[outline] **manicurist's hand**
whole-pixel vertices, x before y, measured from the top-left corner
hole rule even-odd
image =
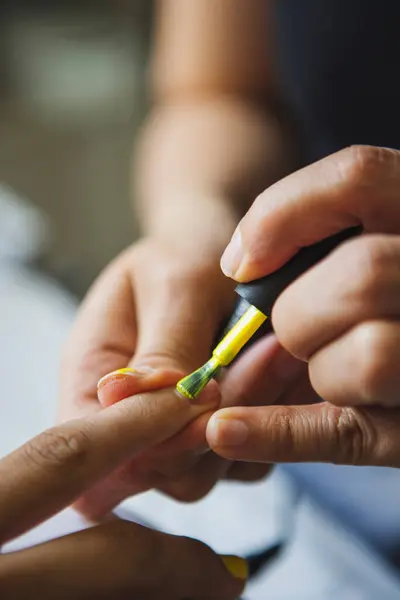
[[[183,376],[207,360],[214,338],[223,319],[229,312],[233,298],[232,285],[220,272],[217,252],[212,258],[204,251],[200,256],[177,250],[167,244],[148,238],[129,249],[110,265],[95,284],[82,305],[65,353],[62,371],[61,393],[62,397],[61,416],[63,420],[94,414],[106,406],[133,395],[172,386]],[[229,469],[230,463],[206,451],[205,427],[212,410],[218,408],[221,397],[215,395],[208,400],[200,398],[187,412],[187,420],[179,429],[194,421],[190,427],[167,443],[151,448],[138,459],[125,458],[114,472],[85,494],[77,503],[77,507],[89,518],[98,518],[128,496],[155,487],[181,500],[194,500],[204,495]],[[120,368],[130,368],[122,372],[112,373]]]
[[[174,386],[180,378],[207,360],[221,321],[229,312],[232,300],[232,285],[220,271],[217,258],[204,265],[196,261],[189,269],[189,257],[181,253],[174,253],[158,242],[148,239],[134,246],[116,260],[99,278],[83,303],[66,349],[62,370],[61,393],[62,398],[61,413],[62,420],[97,414],[101,410],[128,397]],[[255,396],[254,384],[268,365],[275,382],[269,385],[271,401],[279,397],[281,389],[287,385],[287,356],[272,339],[263,341],[260,348],[241,359],[222,384],[223,401],[215,384],[206,389],[200,397],[187,408],[186,419],[169,439],[148,448],[137,457],[123,456],[115,469],[83,494],[75,503],[76,508],[91,519],[99,519],[127,497],[154,487],[181,501],[194,501],[208,493],[218,480],[225,478],[252,480],[265,476],[267,470],[264,466],[246,465],[226,460],[210,452],[205,436],[206,425],[213,412],[221,405],[244,404]]]
[[[215,452],[232,460],[281,461],[323,461],[356,464],[400,466],[400,243],[400,151],[370,147],[352,147],[335,154],[280,181],[260,195],[238,227],[222,259],[223,271],[237,281],[250,281],[274,271],[298,250],[347,227],[361,224],[366,232],[360,238],[347,242],[288,287],[276,302],[272,316],[273,325],[280,344],[294,357],[308,364],[309,386],[289,390],[293,406],[224,409],[216,413],[208,423],[207,438]],[[315,391],[325,402],[315,405],[297,406],[309,402]]]
[[[3,600],[47,598],[67,599],[132,598],[178,600],[201,598],[233,599],[241,594],[246,575],[245,562],[236,557],[220,557],[200,542],[186,538],[166,535],[128,522],[113,519],[105,524],[21,551],[0,556],[0,595]],[[190,406],[171,389],[127,399],[91,416],[73,421],[44,432],[7,457],[0,461],[0,545],[28,530],[70,504],[89,487],[112,472],[127,457],[134,457],[177,432],[188,419]]]
[[[116,260],[98,280],[84,303],[67,349],[63,370],[62,395],[62,418],[86,414],[134,393],[172,384],[207,360],[222,320],[229,315],[234,299],[234,284],[225,278],[219,268],[220,256],[238,222],[256,193],[287,172],[294,158],[289,130],[276,109],[273,73],[265,27],[270,21],[270,3],[241,1],[211,0],[190,3],[185,0],[164,0],[155,4],[156,15],[150,77],[152,108],[136,144],[132,181],[135,200],[135,218],[146,238]],[[207,493],[220,477],[240,475],[232,464],[206,451],[205,426],[210,415],[209,408],[203,407],[204,414],[177,438],[141,458],[140,465],[126,463],[93,494],[80,503],[80,509],[94,517],[109,509],[128,495],[149,487],[156,487],[181,500],[195,500]],[[97,381],[109,372],[122,367],[134,367],[135,373],[117,375],[102,381],[97,398]],[[229,402],[236,401],[230,393]]]

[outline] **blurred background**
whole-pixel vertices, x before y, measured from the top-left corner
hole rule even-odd
[[[135,135],[146,112],[146,75],[152,18],[152,2],[148,0],[47,0],[3,0],[0,5],[0,457],[55,421],[57,403],[60,354],[80,300],[100,270],[138,235],[130,206],[130,163]]]
[[[60,358],[63,346],[74,319],[79,301],[102,268],[139,235],[131,208],[130,164],[135,137],[147,111],[146,82],[154,2],[146,0],[0,0],[0,457],[52,424],[56,420]],[[307,468],[292,470],[293,480],[309,491],[316,484],[318,503],[305,498],[300,506],[297,488],[279,468],[267,485],[244,486],[228,483],[220,485],[202,504],[182,506],[152,494],[135,498],[134,509],[142,520],[169,531],[202,538],[221,552],[243,554],[268,548],[292,535],[284,554],[295,575],[288,578],[284,561],[268,573],[270,589],[280,589],[282,581],[296,588],[295,598],[398,598],[397,573],[392,589],[388,573],[377,572],[378,560],[324,513],[327,506],[351,506],[346,519],[353,520],[363,502],[367,507],[365,519],[373,522],[377,513],[375,503],[382,499],[369,491],[380,487],[381,479],[375,484],[368,471],[358,470],[359,488],[353,470],[345,470],[341,480],[336,470]],[[340,594],[340,584],[358,576],[366,591],[346,588],[350,595]],[[53,521],[41,536],[58,535]],[[398,482],[390,493],[396,515]],[[389,592],[375,591],[374,575]],[[296,526],[292,523],[295,505],[300,507]],[[267,598],[261,578],[258,598]],[[338,2],[326,3],[335,12]],[[392,529],[392,519],[387,519],[387,529]],[[365,501],[371,497],[370,513]]]
[[[146,110],[146,68],[153,3],[148,0],[73,0],[53,2],[43,0],[7,1],[1,3],[0,114],[0,178],[13,192],[38,208],[47,224],[46,239],[40,255],[40,266],[80,298],[101,268],[137,235],[129,204],[129,164],[134,136]]]

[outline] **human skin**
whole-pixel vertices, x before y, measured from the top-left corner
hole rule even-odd
[[[163,0],[158,3],[151,73],[152,109],[137,144],[132,172],[137,212],[144,238],[115,259],[95,283],[84,302],[66,348],[62,367],[60,420],[81,416],[100,410],[103,403],[115,401],[115,395],[107,401],[104,390],[99,403],[96,382],[109,372],[125,367],[142,370],[150,367],[160,371],[151,377],[129,379],[139,392],[154,389],[154,385],[170,385],[206,361],[221,323],[230,313],[234,300],[233,285],[220,271],[219,258],[235,227],[257,193],[290,170],[294,158],[285,125],[275,112],[276,98],[270,49],[271,45],[269,3],[264,0]],[[241,464],[238,468],[208,452],[204,454],[206,416],[185,434],[183,448],[176,441],[174,457],[165,458],[164,449],[143,467],[148,477],[148,484],[181,500],[192,501],[207,493],[219,478],[236,474],[247,477]],[[143,481],[125,472],[104,482],[102,489],[80,504],[85,513],[94,518],[143,486]]]
[[[280,461],[324,461],[358,465],[374,465],[400,467],[400,372],[398,368],[400,356],[400,207],[399,198],[400,170],[400,151],[385,148],[355,146],[343,150],[289,176],[268,189],[259,196],[239,225],[221,260],[223,271],[238,281],[248,281],[268,274],[286,261],[299,249],[350,226],[363,225],[364,235],[347,242],[289,286],[277,300],[272,313],[272,321],[278,341],[293,357],[309,367],[309,393],[312,389],[325,401],[311,406],[308,394],[298,389],[297,402],[306,406],[231,408],[216,412],[208,423],[207,438],[214,451],[231,460]]]
[[[53,598],[100,599],[131,598],[181,600],[185,598],[210,598],[233,599],[239,596],[245,583],[246,563],[238,557],[219,557],[209,548],[196,540],[168,535],[113,518],[95,527],[20,551],[0,555],[0,594],[2,599]],[[74,420],[46,431],[0,461],[0,545],[20,535],[68,505],[88,488],[114,470],[126,456],[134,457],[173,435],[186,423],[193,409],[186,400],[176,394],[174,388],[130,397],[93,415]],[[218,395],[218,387],[207,389],[203,401],[212,405]]]

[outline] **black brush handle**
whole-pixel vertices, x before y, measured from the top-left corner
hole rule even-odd
[[[313,245],[302,249],[278,270],[260,279],[248,283],[240,284],[236,287],[236,293],[249,304],[254,306],[268,317],[271,316],[272,309],[277,299],[284,290],[301,275],[328,255],[343,242],[360,234],[362,229],[359,227],[354,227],[340,232]]]
[[[235,290],[240,297],[231,316],[225,325],[218,339],[220,341],[237,322],[251,304],[255,306],[268,317],[271,317],[272,308],[280,294],[298,277],[325,257],[342,243],[362,233],[362,227],[353,227],[340,232],[313,245],[302,249],[278,270],[260,279],[251,282],[238,285]],[[271,318],[265,322],[246,345],[241,352],[259,339],[272,331]]]

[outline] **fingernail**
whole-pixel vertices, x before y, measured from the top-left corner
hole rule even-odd
[[[231,555],[221,555],[220,557],[226,567],[233,577],[242,581],[246,581],[248,578],[248,566],[246,561],[242,558],[237,556]]]
[[[146,366],[139,369],[127,368],[122,368],[109,373],[102,377],[98,382],[97,387],[98,389],[102,387],[111,379],[114,379],[119,377],[132,376],[138,378],[146,377],[147,376],[154,371],[151,367],[146,367]]]
[[[220,264],[223,272],[226,276],[233,278],[239,269],[241,263],[243,259],[243,253],[242,238],[241,233],[239,228],[237,228],[230,242],[222,255]]]
[[[249,431],[248,427],[244,422],[233,419],[228,419],[212,418],[209,423],[207,433],[207,437],[212,444],[218,446],[240,446],[246,441],[249,435]]]

